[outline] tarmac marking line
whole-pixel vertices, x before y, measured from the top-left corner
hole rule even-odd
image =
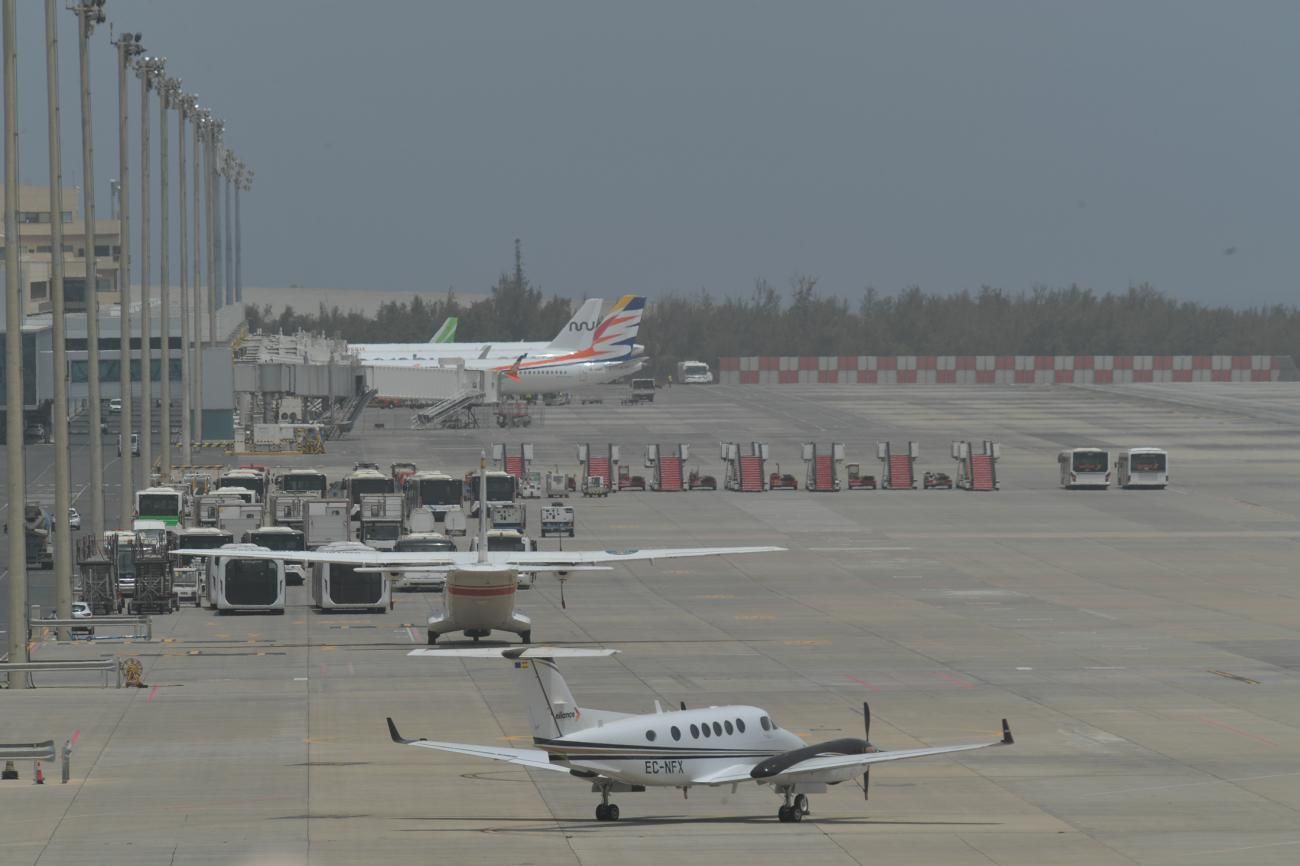
[[[943,671],[938,671],[933,675],[959,688],[975,688],[975,684]]]
[[[154,685],[151,689],[146,702],[152,702],[154,699],[159,689],[159,685]]]
[[[1280,748],[1280,744],[1268,738],[1254,734],[1231,725],[1211,719],[1205,718],[1200,718],[1204,723],[1245,737],[1261,744],[1267,745]]]
[[[859,678],[855,676],[849,675],[847,679],[862,686],[869,691],[875,692],[880,690],[880,687],[874,684]]]
[[[1261,684],[1260,681],[1243,676],[1223,671],[1210,669],[1209,672],[1217,676],[1242,682],[1248,684]]]

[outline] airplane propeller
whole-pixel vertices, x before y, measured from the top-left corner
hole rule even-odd
[[[864,728],[864,739],[866,740],[868,748],[870,748],[870,734],[871,716],[868,702],[863,702]],[[864,768],[862,784],[864,796],[864,800],[869,800],[869,788],[870,766],[869,764]]]

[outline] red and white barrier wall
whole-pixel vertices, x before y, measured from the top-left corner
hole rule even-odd
[[[1286,355],[1117,355],[1011,356],[760,356],[720,358],[718,381],[723,384],[945,384],[968,385],[1061,384],[1114,384],[1160,382],[1238,382],[1292,380],[1297,378],[1294,360]]]

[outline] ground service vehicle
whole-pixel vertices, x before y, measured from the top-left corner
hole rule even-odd
[[[216,549],[233,542],[233,537],[230,533],[215,527],[200,526],[181,529],[177,536],[177,547],[188,549]],[[191,568],[197,569],[197,583],[194,604],[198,607],[201,599],[205,596],[212,568],[213,560],[196,557],[177,557],[178,566],[174,569],[174,573]]]
[[[575,507],[556,502],[548,506],[543,506],[540,510],[540,533],[542,537],[575,537],[576,514]]]
[[[390,606],[391,592],[387,572],[366,568],[358,564],[326,563],[317,562],[312,564],[312,604],[321,610],[364,610],[374,612],[382,612]],[[365,545],[357,542],[342,542],[321,547],[319,552],[340,552],[370,549]]]
[[[1058,462],[1060,477],[1060,487],[1067,489],[1076,489],[1087,488],[1106,489],[1110,482],[1110,459],[1108,450],[1092,448],[1077,448],[1061,451],[1058,455]]]
[[[364,467],[359,467],[346,475],[343,480],[343,490],[352,507],[352,513],[354,517],[359,516],[360,499],[362,495],[375,494],[388,494],[393,492],[392,480],[374,468]]]
[[[489,521],[493,529],[510,529],[522,531],[526,528],[526,508],[523,504],[513,503],[489,505]]]
[[[231,533],[234,538],[242,539],[246,533],[256,529],[262,525],[262,509],[260,505],[243,503],[221,503],[218,508],[217,527]]]
[[[403,497],[399,494],[366,494],[361,497],[359,519],[359,540],[366,545],[378,550],[392,550],[401,534],[403,514]]]
[[[654,402],[656,386],[655,380],[651,378],[639,378],[631,380],[631,395],[630,400],[635,403],[644,402]]]
[[[713,380],[713,375],[708,365],[699,361],[682,361],[677,364],[677,381],[681,384],[711,384]]]
[[[486,497],[488,506],[514,503],[517,497],[517,480],[515,476],[503,471],[485,471]],[[478,495],[480,486],[478,472],[471,472],[465,477],[464,490],[465,500],[470,503],[470,516],[477,516],[479,509]]]
[[[1124,489],[1136,489],[1141,488],[1164,489],[1168,484],[1168,453],[1162,449],[1150,447],[1139,447],[1121,451],[1115,463],[1117,485]]]
[[[89,604],[84,601],[76,601],[72,603],[71,616],[74,619],[92,621],[94,615]],[[84,634],[92,638],[96,632],[92,624],[74,626],[70,629],[73,635],[80,634]]]
[[[252,491],[253,495],[251,502],[263,502],[266,492],[266,481],[265,474],[259,471],[250,469],[233,469],[220,476],[216,481],[214,490],[219,490],[235,488]]]
[[[263,526],[244,534],[243,541],[274,551],[306,551],[304,532],[285,526]],[[290,585],[304,585],[307,571],[305,562],[285,561],[284,566],[286,583]]]
[[[388,572],[391,590],[426,590],[442,591],[446,581],[446,570],[418,568],[414,569]],[[446,552],[457,550],[455,544],[450,538],[435,532],[414,532],[403,536],[399,539],[395,548],[395,552]]]
[[[281,473],[277,479],[277,485],[279,490],[287,494],[314,494],[322,498],[327,495],[328,483],[325,473],[312,469],[293,469]]]
[[[402,488],[408,516],[421,508],[430,508],[436,522],[443,522],[446,512],[453,507],[459,509],[465,498],[464,491],[464,481],[438,471],[419,471],[408,477]]]
[[[285,582],[283,562],[271,560],[240,558],[240,552],[265,552],[265,548],[250,544],[229,544],[220,549],[229,554],[216,558],[212,576],[208,586],[208,605],[222,615],[234,612],[268,612],[282,616],[285,609]]]
[[[181,522],[182,506],[182,493],[169,487],[151,487],[135,492],[135,515],[137,519],[159,521],[168,526],[176,526]]]
[[[351,541],[351,532],[350,503],[344,499],[307,500],[303,516],[303,529],[307,550],[314,550],[325,544]]]

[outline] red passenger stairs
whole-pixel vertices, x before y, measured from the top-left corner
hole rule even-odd
[[[970,456],[971,480],[970,489],[974,491],[991,491],[996,489],[996,484],[994,470],[994,458],[989,455],[980,455]]]
[[[743,455],[738,457],[740,476],[740,492],[761,492],[765,491],[764,466],[764,460],[761,456],[751,455]]]
[[[886,489],[914,489],[915,483],[913,477],[913,461],[909,454],[891,454],[888,459],[888,480]]]
[[[814,470],[812,491],[834,491],[834,464],[832,455],[817,455],[814,462]]]
[[[517,478],[522,479],[524,474],[524,459],[522,455],[507,455],[504,459],[504,468],[507,473]]]
[[[611,473],[611,460],[607,457],[598,457],[592,456],[587,460],[586,475],[589,477],[601,477],[604,481],[606,489],[612,489],[613,479]]]
[[[658,484],[656,489],[662,491],[680,491],[684,489],[683,476],[683,460],[679,457],[669,457],[661,456],[658,460]]]

